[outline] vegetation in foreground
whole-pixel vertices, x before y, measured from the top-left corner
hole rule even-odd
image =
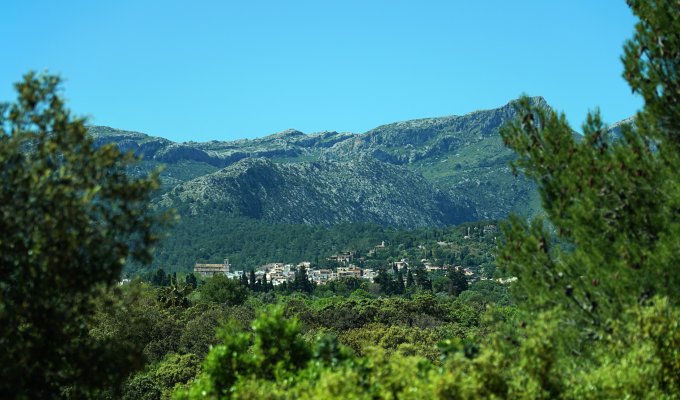
[[[144,261],[155,238],[153,214],[147,208],[149,191],[157,185],[156,179],[132,179],[124,173],[128,159],[111,146],[94,150],[81,121],[70,119],[55,91],[59,82],[55,77],[29,75],[18,85],[19,101],[0,112],[0,161],[3,185],[0,191],[0,231],[7,232],[0,242],[0,371],[0,390],[6,398],[358,398],[669,398],[680,398],[680,329],[678,249],[680,188],[676,171],[680,165],[680,81],[680,8],[675,0],[629,1],[639,20],[634,38],[625,45],[624,76],[646,105],[619,140],[610,143],[597,113],[588,116],[582,141],[574,139],[564,117],[523,102],[519,118],[503,131],[504,142],[520,156],[515,165],[538,184],[547,221],[508,221],[498,259],[500,272],[519,278],[511,287],[516,310],[498,305],[483,296],[438,296],[425,292],[379,298],[355,290],[346,298],[270,294],[251,295],[237,283],[207,284],[187,299],[177,285],[154,290],[139,282],[120,289],[115,282],[128,255]]]

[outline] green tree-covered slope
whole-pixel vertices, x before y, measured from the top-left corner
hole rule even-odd
[[[318,225],[328,225],[350,222],[370,222],[390,226],[438,226],[458,223],[472,218],[474,212],[468,207],[455,204],[448,195],[433,187],[421,176],[401,167],[392,165],[368,158],[341,162],[326,161],[277,164],[267,159],[258,158],[244,160],[211,174],[205,175],[179,185],[163,195],[158,204],[178,209],[182,215],[196,214],[237,215],[279,223]]]

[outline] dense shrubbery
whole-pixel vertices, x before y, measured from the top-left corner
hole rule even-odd
[[[205,391],[216,396],[234,385],[257,380],[276,381],[302,372],[320,374],[325,369],[369,362],[365,358],[379,349],[386,360],[393,356],[423,356],[422,363],[441,366],[441,360],[445,353],[436,346],[447,339],[450,343],[474,343],[489,332],[486,304],[492,304],[497,293],[506,293],[504,286],[491,281],[472,285],[472,291],[478,286],[484,290],[474,294],[463,293],[459,299],[445,294],[435,295],[425,290],[412,295],[385,297],[372,295],[360,288],[346,296],[330,295],[323,290],[324,297],[289,291],[255,292],[239,281],[217,276],[208,280],[187,295],[187,302],[168,305],[163,296],[169,286],[153,286],[137,280],[118,288],[112,294],[99,298],[92,332],[96,337],[127,344],[129,351],[142,353],[147,362],[145,367],[128,378],[122,389],[122,397],[157,399],[169,397],[176,385],[183,385],[198,376],[198,381],[187,386],[183,396],[194,396]],[[498,313],[512,315],[512,307],[498,307]],[[198,360],[204,359],[202,373]],[[313,364],[317,370],[308,370]]]

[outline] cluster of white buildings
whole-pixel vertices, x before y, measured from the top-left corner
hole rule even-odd
[[[254,272],[256,280],[264,281],[266,276],[266,281],[276,286],[294,281],[296,272],[305,267],[308,279],[320,286],[332,281],[350,277],[367,280],[373,282],[378,273],[376,270],[359,267],[351,263],[354,254],[347,252],[329,257],[328,261],[335,261],[343,265],[333,269],[311,269],[311,262],[302,262],[297,264],[271,263],[263,265]],[[222,264],[209,264],[195,263],[194,272],[204,278],[208,278],[220,273],[232,279],[243,277],[245,271],[232,271],[228,258],[224,260]],[[446,270],[451,266],[435,266],[426,258],[419,261],[428,273]],[[410,269],[408,259],[402,259],[393,264],[399,270]],[[467,277],[475,275],[470,269],[455,265],[455,269],[462,269]],[[375,250],[386,247],[383,241],[380,245],[375,246]]]
[[[331,281],[347,277],[363,278],[366,271],[354,265],[339,267],[335,270],[331,269],[311,269],[311,262],[303,262],[296,265],[279,263],[273,263],[264,265],[255,273],[257,279],[261,279],[265,275],[268,283],[269,282],[276,286],[288,282],[294,281],[295,274],[301,267],[305,267],[308,279],[314,283],[323,285]]]
[[[263,266],[255,272],[256,279],[262,279],[266,276],[266,281],[276,286],[280,285],[286,282],[292,282],[295,276],[295,272],[299,270],[302,266],[308,269],[312,266],[310,262],[302,262],[296,265],[280,263],[270,263]]]
[[[356,278],[364,278],[364,274],[366,270],[360,268],[352,264],[346,267],[337,267],[336,271],[329,269],[322,269],[309,271],[308,274],[309,279],[317,284],[321,284],[322,285],[334,280],[351,277]]]
[[[371,269],[363,269],[351,264],[347,266],[342,266],[335,269],[311,269],[311,262],[302,262],[296,265],[280,263],[271,263],[263,265],[255,271],[255,279],[263,281],[265,277],[267,282],[277,286],[285,282],[290,283],[295,279],[295,274],[302,266],[306,269],[308,279],[314,283],[322,285],[334,280],[350,277],[366,279],[372,282],[377,272]],[[196,263],[193,272],[204,278],[209,278],[218,274],[223,274],[230,278],[241,278],[245,271],[232,271],[228,258],[222,264],[210,264]],[[336,258],[349,259],[346,255],[342,255]]]

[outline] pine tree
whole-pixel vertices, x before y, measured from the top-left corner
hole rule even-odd
[[[249,282],[248,287],[252,289],[250,290],[255,290],[256,280],[255,270],[251,270],[250,273]]]
[[[385,268],[380,268],[377,275],[374,280],[380,287],[380,291],[388,295],[392,294],[392,282],[390,277]]]
[[[267,280],[266,274],[263,275],[262,284],[262,291],[265,292],[269,291],[269,286]]]
[[[310,293],[314,290],[314,284],[308,278],[305,266],[301,266],[295,273],[294,281],[291,285],[291,290],[296,291],[300,291]]]
[[[680,180],[677,173],[680,167],[680,8],[674,0],[634,1],[629,4],[640,18],[634,38],[625,44],[624,75],[634,92],[642,95],[645,105],[630,126],[623,126],[621,138],[611,139],[598,111],[590,113],[583,127],[583,138],[576,137],[564,116],[524,98],[518,104],[519,118],[501,132],[504,142],[519,155],[512,168],[521,170],[537,183],[548,224],[538,217],[530,223],[515,216],[504,228],[505,243],[501,246],[499,259],[503,272],[519,279],[512,287],[516,296],[528,310],[547,310],[558,306],[569,313],[593,337],[609,331],[611,323],[621,317],[627,309],[646,302],[654,295],[665,296],[675,305],[680,299],[680,275],[676,272],[680,261]]]
[[[411,269],[408,269],[406,283],[406,287],[411,288],[415,285],[414,279],[413,276]]]
[[[394,289],[395,294],[403,294],[405,290],[404,281],[403,276],[401,271],[398,271],[396,276],[396,280],[394,285],[395,287],[395,291]]]
[[[432,283],[428,276],[427,270],[423,267],[417,267],[415,270],[415,280],[416,284],[420,289],[427,290],[432,290]]]

